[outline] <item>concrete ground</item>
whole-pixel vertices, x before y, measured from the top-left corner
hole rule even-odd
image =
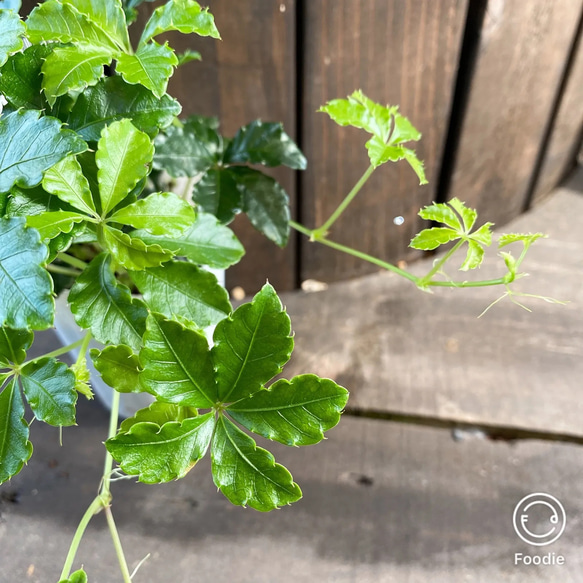
[[[500,290],[442,290],[429,297],[389,273],[331,286],[324,292],[288,294],[284,297],[296,331],[296,354],[285,375],[309,371],[335,378],[351,390],[350,409],[328,440],[314,447],[295,449],[268,445],[279,461],[288,467],[305,494],[297,504],[268,514],[231,506],[212,484],[208,459],[200,463],[184,480],[154,487],[125,480],[113,484],[113,509],[131,568],[148,553],[152,554],[133,580],[156,583],[316,583],[426,583],[554,581],[581,581],[583,569],[583,409],[583,238],[579,224],[583,213],[582,176],[504,230],[548,232],[552,238],[535,244],[524,267],[532,276],[521,283],[522,289],[571,301],[566,307],[529,301],[530,314],[506,301],[480,319],[475,318]],[[57,430],[36,422],[30,430],[35,452],[26,469],[0,489],[0,583],[56,582],[76,524],[98,490],[108,415],[98,404],[80,399],[77,427],[64,430],[62,448]],[[563,535],[550,546],[530,546],[517,536],[513,527],[513,509],[525,495],[543,491],[560,499],[567,517]],[[85,565],[91,583],[121,582],[104,516],[94,518],[81,545],[76,566]],[[564,565],[515,565],[515,554],[564,557]],[[532,531],[544,532],[550,515],[531,513]],[[50,331],[38,336],[47,351],[57,341]],[[489,262],[481,271],[486,278],[497,269]],[[420,263],[414,269],[427,270],[428,263]]]

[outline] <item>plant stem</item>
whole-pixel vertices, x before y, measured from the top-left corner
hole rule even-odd
[[[105,513],[111,535],[118,559],[124,582],[125,583],[131,583],[131,577],[122,546],[110,506],[105,507]]]
[[[57,254],[57,258],[62,261],[66,263],[83,271],[87,267],[87,263],[77,258],[62,252]]]
[[[462,288],[479,287],[483,287],[499,285],[503,285],[507,283],[504,278],[499,278],[495,279],[478,281],[464,281],[460,282],[450,281],[431,281],[426,283],[426,285],[430,286],[449,287]]]
[[[111,497],[110,490],[110,482],[113,465],[113,459],[110,453],[106,449],[106,455],[105,459],[102,485],[100,495],[104,500],[108,498],[108,504]],[[113,396],[111,408],[108,438],[114,437],[117,431],[119,411],[120,393],[113,391]]]
[[[60,356],[67,353],[81,345],[85,342],[85,335],[84,337],[68,345],[48,353],[44,354],[29,361],[26,363],[34,362],[43,358],[52,358]]]
[[[363,175],[329,218],[322,226],[313,230],[314,238],[320,240],[321,237],[325,237],[326,233],[334,223],[341,215],[371,176],[375,169],[374,165],[370,165]]]
[[[83,341],[80,347],[77,363],[78,363],[84,358],[86,358],[86,354],[89,346],[89,344],[93,336],[92,335],[91,331],[87,331],[83,339]]]
[[[461,239],[456,242],[456,244],[448,251],[437,261],[433,267],[424,277],[419,279],[419,283],[422,285],[426,285],[430,284],[432,278],[440,269],[455,253],[463,244],[465,241]]]
[[[68,579],[69,577],[78,548],[85,531],[92,517],[101,511],[103,507],[101,498],[98,495],[92,502],[84,514],[78,526],[71,544],[61,573],[60,580]]]
[[[51,272],[76,277],[82,273],[78,270],[51,264],[47,265],[47,270]]]

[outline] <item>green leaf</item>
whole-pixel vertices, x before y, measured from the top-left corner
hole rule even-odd
[[[461,217],[464,225],[464,229],[466,233],[470,232],[474,225],[477,217],[477,212],[473,209],[469,208],[461,201],[455,197],[447,202]]]
[[[114,222],[132,226],[139,229],[143,229],[152,234],[159,235],[179,236],[194,223],[195,216],[193,208],[185,201],[173,193],[163,192],[152,194],[113,213],[108,220]]]
[[[484,250],[479,243],[472,240],[468,240],[468,248],[466,258],[459,270],[466,271],[479,267],[483,260],[484,256]]]
[[[71,574],[70,578],[61,581],[58,583],[87,583],[88,580],[85,571],[82,569]]]
[[[165,403],[159,401],[155,401],[146,408],[137,411],[133,417],[125,419],[121,424],[120,429],[120,433],[127,433],[131,427],[139,423],[152,423],[161,427],[170,421],[181,422],[186,419],[192,418],[197,416],[198,412],[196,408],[184,407],[178,405]]]
[[[95,367],[100,374],[105,383],[120,393],[136,393],[144,391],[140,386],[138,376],[141,370],[138,355],[134,353],[130,347],[122,344],[123,345],[110,345],[99,351],[95,349],[91,349],[91,357]]]
[[[74,373],[63,363],[53,358],[45,357],[25,365],[21,370],[20,377],[24,393],[36,418],[53,426],[70,426],[75,424],[75,405],[77,400],[76,381]]]
[[[25,227],[26,218],[22,217],[0,218],[0,326],[6,326],[17,329],[27,329],[42,330],[52,326],[54,315],[54,300],[52,294],[52,279],[43,266],[48,256],[48,249],[40,240],[38,232]]]
[[[201,269],[190,263],[182,261],[172,261],[166,263],[161,267],[148,269],[130,273],[131,277],[142,294],[146,303],[151,311],[158,312],[170,318],[186,318],[201,328],[217,323],[224,318],[232,311],[227,292],[218,282],[214,275]]]
[[[7,363],[21,364],[26,359],[26,352],[30,347],[34,339],[34,335],[31,331],[23,329],[19,330],[3,327],[0,330],[0,364],[9,364]]]
[[[6,211],[8,217],[36,215],[49,211],[56,211],[61,210],[74,211],[74,207],[62,201],[56,196],[44,190],[41,185],[30,189],[21,189],[17,187],[12,188]]]
[[[68,156],[47,171],[44,175],[42,183],[44,189],[48,192],[55,195],[65,202],[71,205],[77,209],[91,216],[96,216],[96,210],[88,180],[83,174],[81,166],[79,162],[75,156]]]
[[[491,228],[493,225],[493,223],[487,222],[478,229],[469,235],[472,240],[476,241],[481,244],[487,246],[491,245],[492,241],[492,233]]]
[[[257,120],[241,128],[229,145],[225,153],[224,162],[228,164],[241,163],[261,164],[271,167],[282,165],[299,170],[305,170],[307,166],[306,159],[296,144],[284,131],[282,123],[265,123]]]
[[[257,446],[254,440],[243,432],[224,416],[220,416],[216,424],[216,428],[211,449],[212,469],[214,483],[233,504],[251,507],[259,511],[269,511],[302,498],[302,492],[286,468],[276,463],[271,453]]]
[[[121,433],[106,441],[106,446],[111,455],[120,465],[123,471],[129,475],[138,475],[140,482],[152,484],[167,482],[184,477],[205,454],[210,443],[215,423],[214,414],[209,413],[184,420],[180,423],[172,421],[160,426],[154,423],[139,423],[132,425],[127,433]]]
[[[178,102],[167,95],[163,95],[160,99],[154,96],[151,91],[140,85],[131,85],[125,82],[121,76],[113,76],[101,80],[94,86],[81,93],[66,120],[69,128],[76,131],[84,139],[88,141],[98,141],[102,130],[106,125],[124,118],[130,119],[135,127],[153,138],[160,128],[167,127],[180,112],[181,108]],[[0,88],[2,80],[0,77]]]
[[[428,183],[425,173],[423,161],[419,160],[414,150],[403,147],[404,157],[417,175],[419,179],[419,184],[424,185]]]
[[[395,112],[393,118],[394,128],[391,137],[391,143],[398,144],[410,141],[417,141],[421,139],[421,134],[411,123],[405,116]]]
[[[426,250],[432,250],[451,241],[459,238],[461,236],[455,231],[448,228],[437,227],[423,230],[414,237],[410,243],[409,246],[415,249]]]
[[[55,0],[49,0],[34,8],[26,21],[27,36],[32,44],[39,44],[44,41],[59,41],[63,43],[84,43],[107,49],[113,54],[118,52],[118,48],[115,42],[99,26],[77,10],[75,0],[75,6]],[[80,4],[85,4],[84,0]]]
[[[529,246],[533,243],[540,238],[546,238],[547,235],[540,233],[529,233],[525,234],[515,233],[509,234],[502,234],[499,239],[498,247],[501,248],[515,242],[521,242],[524,244]]]
[[[178,59],[173,51],[167,44],[159,45],[156,41],[140,47],[135,54],[121,54],[117,63],[117,69],[122,75],[126,82],[132,84],[140,84],[151,90],[156,97],[161,98],[166,92],[168,81],[178,63]]]
[[[154,37],[162,33],[172,30],[176,30],[184,34],[195,33],[201,36],[210,36],[217,39],[221,39],[219,33],[215,25],[213,16],[209,13],[207,8],[202,9],[198,3],[192,0],[170,0],[165,4],[156,9],[150,18],[145,27],[140,40],[140,45],[142,45]]]
[[[15,184],[24,188],[29,188],[37,185],[41,182],[44,172],[69,154],[75,154],[87,150],[87,144],[72,131],[61,128],[61,122],[57,119],[45,116],[39,118],[42,112],[35,110],[20,110],[0,117],[0,192],[8,192]]]
[[[89,383],[91,378],[91,374],[87,366],[87,361],[85,355],[80,355],[77,361],[70,368],[75,376],[75,390],[79,393],[83,394],[87,399],[93,399],[94,396]]]
[[[316,444],[324,438],[324,432],[332,428],[339,422],[341,413],[348,399],[348,391],[331,380],[319,378],[315,375],[307,374],[294,377],[291,381],[282,379],[273,384],[269,389],[260,391],[229,406],[227,410],[230,416],[248,429],[264,437],[291,446]]]
[[[175,255],[186,257],[195,264],[208,266],[212,268],[224,269],[238,262],[245,253],[244,248],[231,229],[221,224],[215,216],[201,212],[196,215],[196,219],[193,225],[179,237],[173,238],[166,236],[154,236],[142,231],[136,231],[131,234],[140,238],[147,244],[158,244],[164,248],[173,251]]]
[[[511,253],[505,252],[500,252],[500,255],[504,260],[509,273],[512,277],[516,276],[517,269],[516,260]]]
[[[0,91],[11,105],[17,109],[23,107],[27,109],[35,109],[40,110],[46,108],[46,103],[41,93],[41,86],[42,82],[41,69],[44,60],[52,51],[54,47],[50,45],[32,45],[25,50],[11,56],[2,68],[0,79]]]
[[[283,188],[272,178],[258,171],[242,167],[230,169],[243,198],[243,209],[254,227],[277,245],[283,247],[287,244],[290,229],[289,225],[290,215],[288,196]]]
[[[113,43],[126,51],[131,51],[131,46],[125,16],[123,10],[121,0],[60,0],[64,4],[68,4],[76,9],[93,23],[97,24],[106,34]]]
[[[461,234],[463,232],[463,228],[459,218],[458,217],[451,207],[444,203],[434,203],[427,206],[420,210],[418,214],[422,219],[443,223]]]
[[[243,199],[241,191],[238,189],[236,180],[233,173],[234,169],[228,168],[226,169],[214,169],[206,172],[198,182],[194,185],[192,193],[192,200],[204,211],[217,217],[221,223],[228,223],[232,221],[236,214],[242,210],[243,206]]]
[[[184,326],[178,322],[166,319],[161,314],[151,314],[147,321],[147,329],[139,358],[143,370],[140,374],[140,384],[149,392],[155,395],[164,402],[199,408],[208,408],[213,406],[216,400],[216,395],[213,365],[206,337],[200,332]]]
[[[178,59],[178,67],[179,67],[189,62],[194,61],[201,61],[202,59],[200,52],[191,50],[190,48],[185,51],[177,55]]]
[[[117,281],[111,269],[111,257],[106,253],[102,253],[95,258],[77,279],[69,294],[68,300],[78,325],[85,329],[91,329],[93,336],[100,342],[107,344],[125,344],[136,350],[140,348],[145,327],[145,323],[148,312],[141,300],[132,299],[129,289]]]
[[[0,9],[5,10],[12,10],[16,12],[20,11],[21,5],[21,0],[0,0]]]
[[[98,177],[101,205],[104,216],[124,199],[140,180],[148,174],[148,164],[152,161],[153,151],[153,146],[148,136],[134,127],[130,120],[124,119],[113,123],[103,129],[95,158],[98,169],[97,179]]]
[[[70,233],[76,223],[82,222],[86,217],[78,213],[59,210],[55,212],[47,212],[39,215],[29,216],[27,219],[27,226],[34,228],[39,232],[42,240],[49,240],[54,238],[61,233]]]
[[[29,433],[29,428],[24,416],[24,406],[20,392],[15,380],[12,380],[0,394],[0,417],[2,421],[0,428],[0,484],[5,482],[20,471],[26,462],[30,459],[33,449],[32,444],[28,441]]]
[[[137,271],[150,267],[156,267],[171,259],[174,254],[170,251],[166,250],[157,245],[146,245],[143,241],[138,238],[133,238],[119,230],[106,225],[103,230],[102,243],[113,255],[117,263],[129,270],[133,270]]]
[[[42,86],[49,103],[52,107],[58,97],[70,93],[79,92],[89,86],[96,84],[103,74],[103,66],[111,63],[112,53],[110,49],[83,43],[78,43],[73,46],[58,47],[46,58],[42,67],[43,77]]]
[[[216,371],[218,397],[221,402],[233,402],[250,395],[261,389],[263,385],[281,371],[285,363],[289,360],[293,347],[293,339],[290,335],[292,324],[271,284],[266,284],[255,296],[252,302],[240,306],[230,317],[219,322],[214,333],[214,345],[212,349],[212,355]]]
[[[2,9],[0,12],[0,67],[4,65],[10,55],[20,50],[23,46],[23,41],[22,37],[26,32],[25,26],[20,17],[16,11]]]
[[[172,177],[193,177],[200,173],[208,170],[219,161],[221,154],[221,138],[217,131],[215,119],[192,116],[181,127],[171,126],[155,138],[154,168],[167,171]]]

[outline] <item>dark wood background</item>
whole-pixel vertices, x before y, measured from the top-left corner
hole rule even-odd
[[[276,171],[290,196],[295,218],[310,227],[321,224],[368,166],[363,132],[338,127],[316,109],[328,99],[345,96],[359,87],[376,101],[398,105],[424,135],[417,149],[426,164],[429,185],[421,187],[407,164],[387,165],[378,170],[330,235],[335,240],[391,261],[410,260],[417,256],[407,247],[412,236],[421,226],[416,213],[422,205],[456,196],[477,207],[484,217],[500,226],[543,199],[573,166],[583,138],[583,44],[581,40],[583,0],[529,0],[525,2],[496,0],[237,0],[207,0],[224,40],[196,39],[175,33],[170,40],[177,49],[193,48],[201,51],[204,61],[183,66],[172,78],[169,92],[181,101],[185,112],[219,116],[227,136],[254,119],[283,122],[288,133],[298,140],[309,161],[307,172]],[[375,271],[375,267],[293,235],[287,248],[282,251],[258,235],[242,215],[232,225],[248,250],[243,262],[227,271],[227,287],[241,286],[251,294],[268,279],[280,290],[297,288],[307,278],[333,282]],[[158,3],[145,3],[135,28],[140,29]],[[406,220],[402,226],[394,225],[393,218],[400,215]]]

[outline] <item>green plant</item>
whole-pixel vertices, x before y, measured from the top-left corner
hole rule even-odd
[[[74,425],[78,392],[91,399],[86,357],[91,337],[107,345],[89,354],[104,381],[115,389],[101,491],[82,518],[63,567],[61,581],[86,582],[83,570],[71,574],[79,542],[94,513],[105,512],[124,582],[131,579],[112,514],[110,490],[114,459],[123,471],[148,484],[182,478],[210,448],[213,481],[232,503],[267,511],[298,500],[302,493],[289,472],[242,429],[287,445],[311,445],[323,440],[324,432],[337,424],[348,397],[347,391],[330,380],[307,374],[267,384],[280,372],[294,349],[290,322],[274,289],[268,284],[248,303],[233,311],[227,293],[202,266],[224,268],[237,262],[245,251],[227,224],[242,211],[255,227],[280,246],[287,244],[290,225],[317,241],[399,273],[423,289],[439,286],[510,285],[529,246],[541,235],[504,235],[499,246],[520,241],[525,249],[518,259],[503,253],[508,273],[500,279],[482,282],[453,282],[434,278],[463,243],[469,246],[462,270],[478,268],[491,237],[489,222],[472,232],[477,214],[456,200],[423,208],[421,217],[447,225],[422,231],[411,243],[417,249],[433,249],[452,240],[457,242],[423,279],[328,239],[326,234],[376,168],[384,162],[405,159],[424,183],[423,165],[405,144],[421,136],[397,108],[378,106],[358,91],[347,100],[337,100],[322,108],[341,124],[363,128],[373,135],[367,144],[372,164],[335,213],[319,228],[312,231],[290,220],[287,195],[278,182],[249,165],[307,167],[304,156],[278,123],[252,122],[230,139],[219,135],[217,120],[194,116],[180,121],[180,105],[165,92],[173,68],[199,57],[190,51],[178,57],[170,46],[152,40],[169,29],[219,38],[212,15],[192,0],[170,0],[153,13],[134,50],[126,28],[142,0],[46,0],[23,22],[16,12],[18,2],[2,2],[0,13],[0,91],[8,102],[0,118],[0,326],[0,483],[19,472],[32,454],[23,394],[37,419],[58,427]],[[33,359],[26,358],[36,331],[52,327],[54,319],[54,292],[68,293],[68,300],[77,323],[87,331],[81,341]],[[156,397],[155,403],[118,425],[119,393],[145,391]],[[167,175],[185,178],[180,194],[166,191]],[[56,358],[79,346],[80,356],[71,368]],[[215,324],[212,349],[201,330]]]

